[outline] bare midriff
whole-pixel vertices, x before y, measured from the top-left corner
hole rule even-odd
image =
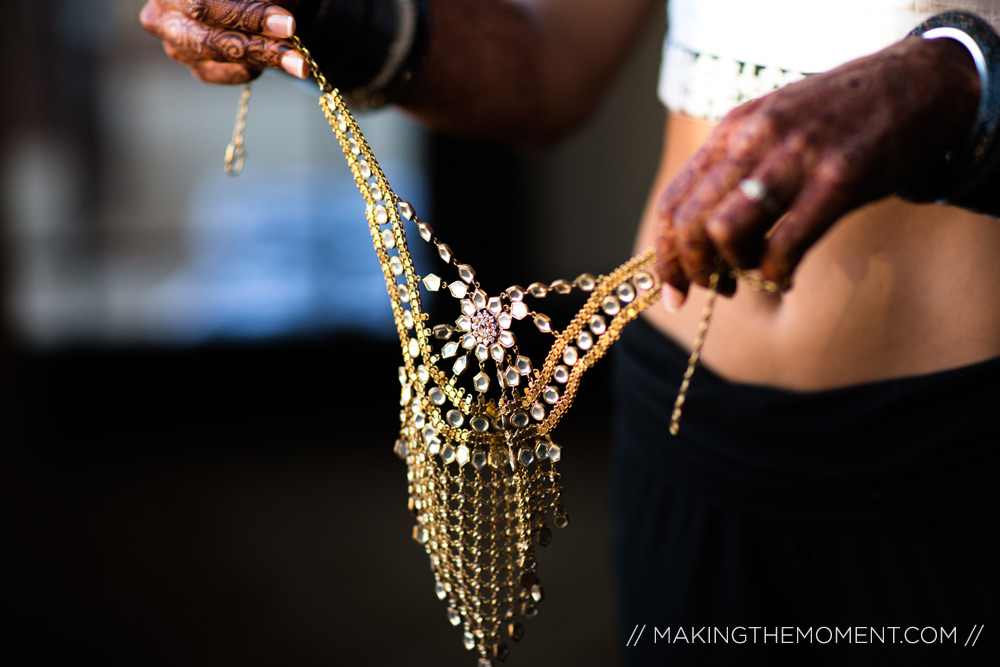
[[[918,375],[954,368],[1000,356],[1000,221],[949,206],[910,204],[894,197],[862,207],[838,221],[806,255],[793,277],[791,290],[779,295],[756,292],[741,282],[733,298],[718,298],[701,363],[728,380],[799,390],[819,390],[890,378]],[[638,235],[637,250],[654,246],[660,221],[656,214],[656,196],[712,129],[711,123],[680,115],[669,115],[659,169]],[[686,348],[694,341],[706,293],[695,285],[678,313],[670,313],[658,305],[647,310],[645,316],[655,327]]]

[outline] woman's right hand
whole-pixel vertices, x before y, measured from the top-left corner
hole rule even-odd
[[[148,0],[140,15],[140,21],[146,30],[163,41],[164,50],[172,58],[188,66],[195,77],[202,81],[221,84],[244,83],[258,77],[265,67],[274,67],[300,78],[307,78],[308,65],[288,40],[294,33],[296,24],[291,12],[300,0],[277,0],[270,2],[247,0]]]

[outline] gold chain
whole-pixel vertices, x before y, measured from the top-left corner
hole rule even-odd
[[[661,286],[654,270],[655,256],[652,249],[636,256],[604,277],[584,274],[574,279],[510,287],[494,297],[485,294],[471,266],[461,262],[409,205],[395,195],[340,92],[331,86],[306,47],[294,36],[292,41],[310,66],[321,92],[320,105],[342,149],[364,202],[372,239],[384,276],[401,345],[400,435],[394,450],[407,463],[409,504],[415,520],[413,536],[431,558],[435,594],[448,604],[446,618],[463,632],[463,645],[478,654],[478,667],[490,667],[508,656],[507,642],[521,640],[525,620],[534,619],[544,595],[538,575],[535,547],[548,545],[554,528],[565,529],[570,523],[562,503],[562,485],[557,466],[563,451],[550,435],[574,399],[583,373],[595,364],[619,338],[623,327],[660,298]],[[670,430],[676,434],[685,397],[707,335],[720,275],[714,273],[695,341],[672,414]],[[528,301],[575,292],[585,296],[585,302],[562,330]],[[244,87],[233,137],[226,156],[227,173],[239,173],[245,158],[243,139],[250,86]],[[521,351],[514,331],[517,324],[554,337],[539,368]],[[414,231],[438,255],[444,266],[441,274],[417,275],[408,245]],[[422,293],[455,297],[460,313],[453,322],[432,325],[422,305]],[[780,286],[747,273],[732,273],[757,289],[779,292]]]
[[[234,176],[241,173],[245,164],[246,154],[244,144],[244,136],[251,91],[251,83],[244,84],[238,104],[237,115],[231,141],[227,147],[224,163],[226,173]]]

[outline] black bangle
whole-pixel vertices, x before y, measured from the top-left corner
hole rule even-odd
[[[900,195],[913,201],[952,203],[995,215],[1000,214],[1000,208],[997,204],[1000,182],[1000,36],[987,21],[971,13],[960,11],[948,11],[931,17],[909,34],[929,39],[950,38],[960,42],[969,50],[976,64],[981,84],[980,99],[975,119],[967,139],[962,146],[944,155],[939,162]]]
[[[310,51],[325,75],[353,107],[360,109],[374,108],[403,99],[427,50],[429,39],[429,22],[426,0],[303,0],[295,11],[299,37]]]

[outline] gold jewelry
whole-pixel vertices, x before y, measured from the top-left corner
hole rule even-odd
[[[480,667],[487,667],[508,657],[508,640],[519,641],[524,633],[523,619],[534,619],[544,595],[538,572],[535,547],[549,544],[553,528],[569,526],[557,464],[563,448],[552,439],[552,432],[573,401],[583,373],[596,363],[619,337],[623,327],[660,298],[660,283],[653,270],[655,253],[648,249],[605,276],[582,274],[572,281],[537,282],[489,296],[481,287],[473,268],[457,259],[454,253],[391,187],[342,96],[326,80],[308,50],[294,37],[319,86],[321,107],[336,136],[366,204],[366,217],[388,290],[402,351],[399,439],[393,449],[407,464],[409,507],[415,518],[413,536],[430,556],[436,595],[447,604],[447,620],[462,628],[464,646],[477,653]],[[706,337],[720,274],[716,271],[671,420],[671,432],[676,435],[685,395]],[[548,296],[574,293],[585,295],[585,302],[562,331],[532,303]],[[417,274],[407,245],[414,231],[433,248],[446,267],[440,273]],[[444,293],[458,301],[458,316],[446,323],[431,324],[422,304],[426,293]],[[552,338],[540,368],[520,350],[514,329]],[[242,153],[242,130],[248,93],[245,89],[232,145]]]

